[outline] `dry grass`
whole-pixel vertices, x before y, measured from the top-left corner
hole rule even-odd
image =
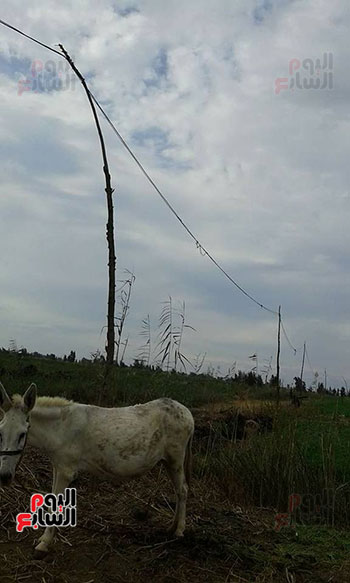
[[[18,582],[39,583],[99,583],[160,581],[169,582],[205,581],[216,582],[248,580],[239,575],[247,558],[239,556],[240,540],[242,536],[251,537],[259,532],[271,531],[274,515],[265,511],[249,513],[229,502],[207,482],[195,482],[189,500],[188,526],[185,537],[179,540],[167,537],[166,532],[173,515],[173,491],[161,466],[140,480],[117,487],[107,482],[98,482],[83,476],[74,485],[78,488],[78,526],[73,529],[62,529],[52,552],[45,561],[32,560],[32,550],[37,534],[27,528],[22,534],[15,531],[15,517],[17,512],[27,510],[30,496],[35,491],[50,491],[51,471],[43,455],[31,450],[26,453],[15,484],[2,492],[2,509],[0,535],[0,544],[2,559],[0,566],[0,583]],[[232,549],[236,549],[236,554],[232,554]]]
[[[268,415],[276,411],[276,402],[269,400],[247,399],[237,396],[237,398],[233,399],[231,403],[227,401],[223,402],[205,404],[199,408],[210,413],[222,412],[224,410],[228,410],[232,409],[247,416],[250,415],[254,416],[257,415]],[[281,401],[280,407],[285,408],[291,407],[289,401]]]
[[[329,581],[333,583],[347,583],[350,579],[350,562],[341,560],[328,566],[324,564],[330,543],[328,538],[318,555],[313,552],[309,540],[305,545],[295,539],[295,532],[287,529],[278,533],[274,530],[275,511],[271,508],[241,507],[245,492],[240,492],[241,481],[232,477],[240,487],[232,488],[233,495],[227,496],[216,473],[211,471],[211,459],[205,472],[200,471],[208,436],[205,431],[201,434],[200,427],[206,429],[209,422],[205,411],[203,420],[198,419],[194,456],[194,479],[188,502],[187,530],[183,539],[178,540],[167,537],[166,530],[172,519],[174,503],[173,491],[163,469],[158,467],[141,479],[116,487],[107,482],[97,482],[82,475],[74,485],[78,492],[78,527],[68,529],[61,529],[56,544],[47,559],[43,562],[32,560],[32,550],[38,533],[28,529],[21,533],[15,532],[15,515],[28,509],[30,495],[34,492],[47,492],[51,490],[51,468],[44,456],[29,448],[19,468],[15,484],[1,493],[0,542],[0,583],[147,583],[183,583],[200,581],[204,583],[317,583]],[[227,413],[217,412],[214,419],[226,417]]]

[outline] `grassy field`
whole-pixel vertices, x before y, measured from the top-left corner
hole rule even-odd
[[[31,580],[35,583],[100,583],[119,581],[139,582],[144,581],[197,581],[257,583],[274,582],[321,582],[344,583],[350,581],[350,487],[350,398],[309,395],[299,410],[289,406],[287,391],[282,391],[282,403],[276,406],[275,389],[250,387],[204,375],[185,375],[125,367],[113,370],[103,402],[106,406],[131,404],[162,396],[177,398],[192,410],[196,423],[194,446],[194,478],[188,508],[188,527],[184,541],[167,539],[164,530],[172,517],[173,495],[163,471],[158,469],[138,481],[116,488],[105,482],[102,487],[83,475],[76,483],[80,516],[78,527],[60,537],[48,563],[31,561],[31,549],[36,535],[27,532],[25,536],[14,532],[15,513],[27,507],[31,491],[50,491],[51,472],[46,459],[39,453],[28,449],[14,486],[1,492],[0,551],[4,559],[0,564],[0,583]],[[80,402],[96,403],[103,378],[103,368],[99,365],[71,363],[0,353],[0,379],[10,392],[23,391],[30,382],[37,382],[39,394],[66,396]],[[258,431],[244,434],[245,421],[250,419],[257,421]]]
[[[175,398],[190,407],[195,407],[205,404],[219,402],[229,402],[234,398],[255,394],[259,400],[268,399],[275,394],[275,390],[268,387],[257,389],[216,378],[209,375],[191,375],[153,370],[146,368],[116,367],[110,375],[108,388],[104,397],[104,405],[109,406],[118,406],[126,404],[132,404],[164,396]],[[26,381],[37,383],[39,395],[60,395],[78,401],[88,403],[96,403],[103,379],[104,366],[97,364],[64,362],[47,358],[34,358],[30,356],[0,352],[0,380],[13,391],[21,391],[26,385]],[[285,398],[289,397],[286,391]]]

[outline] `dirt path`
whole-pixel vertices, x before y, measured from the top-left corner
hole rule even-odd
[[[33,544],[37,535],[33,530],[26,529],[22,534],[15,532],[15,514],[28,509],[30,495],[38,490],[51,491],[51,471],[45,459],[37,453],[29,450],[26,454],[15,485],[1,492],[0,539],[0,583],[176,583],[180,582],[247,583],[287,582],[286,573],[290,575],[290,583],[317,583],[328,581],[332,571],[332,583],[344,583],[350,580],[350,566],[344,565],[337,572],[333,569],[323,576],[315,564],[310,563],[310,552],[306,553],[304,547],[297,548],[294,533],[290,531],[278,533],[274,531],[274,512],[270,510],[246,511],[228,502],[214,483],[195,480],[189,500],[188,527],[184,539],[176,540],[167,537],[166,532],[172,517],[173,493],[163,470],[158,468],[140,480],[116,488],[105,482],[97,483],[86,477],[79,478],[74,485],[78,490],[78,524],[77,528],[63,529],[47,561],[34,561],[32,557]]]

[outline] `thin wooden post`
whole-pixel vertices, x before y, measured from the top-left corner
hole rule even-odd
[[[303,357],[302,359],[301,374],[300,373],[301,385],[303,380],[304,364],[305,360],[306,346],[306,342],[304,342]]]
[[[278,315],[278,329],[277,350],[277,367],[276,365],[277,372],[276,376],[277,390],[277,404],[279,404],[280,398],[280,343],[281,321],[281,306],[279,306]]]
[[[109,275],[108,296],[107,319],[106,370],[104,384],[106,383],[107,374],[112,365],[114,360],[115,340],[115,281],[116,261],[114,237],[114,220],[113,199],[112,197],[114,190],[111,185],[111,181],[106,150],[102,132],[91,94],[82,75],[63,46],[64,45],[58,44],[65,58],[82,83],[91,107],[97,130],[100,142],[103,162],[103,170],[105,177],[105,189],[107,200],[107,214],[106,235],[108,246],[108,271]],[[99,402],[103,396],[100,394]]]

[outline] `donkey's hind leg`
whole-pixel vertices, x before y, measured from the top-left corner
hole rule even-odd
[[[64,472],[59,469],[54,467],[53,470],[53,478],[52,493],[56,494],[63,493],[64,489],[68,487],[74,476],[74,472],[64,471]],[[39,559],[45,557],[49,550],[50,545],[53,541],[55,535],[56,527],[46,527],[44,533],[39,539],[39,544],[35,547],[34,552],[34,558]]]
[[[168,474],[174,486],[176,497],[176,507],[173,522],[168,532],[174,533],[178,537],[182,537],[185,529],[186,511],[186,507],[188,488],[185,477],[184,466],[183,462],[179,463],[172,460],[167,460],[165,464]]]

